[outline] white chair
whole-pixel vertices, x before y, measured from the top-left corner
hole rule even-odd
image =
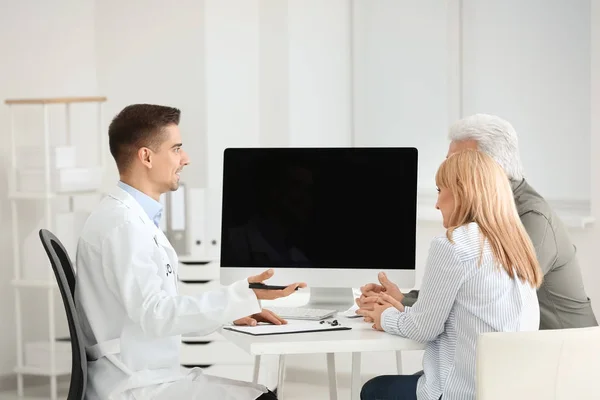
[[[600,327],[511,333],[489,333],[480,335],[477,345],[477,400],[543,400],[571,400],[600,399]]]

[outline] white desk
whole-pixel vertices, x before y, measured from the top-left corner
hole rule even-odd
[[[419,350],[424,349],[424,344],[375,330],[370,323],[366,323],[360,318],[351,319],[341,316],[334,317],[344,326],[351,326],[352,330],[260,336],[255,336],[221,329],[220,332],[224,337],[255,357],[254,381],[258,380],[258,371],[261,355],[280,355],[279,372],[278,397],[283,400],[283,381],[285,366],[285,355],[295,354],[326,353],[327,359],[331,400],[337,400],[334,353],[348,352],[352,354],[352,399],[359,399],[361,387],[360,372],[361,352],[386,351],[396,351],[398,373],[401,373],[401,358],[400,351],[405,350]]]

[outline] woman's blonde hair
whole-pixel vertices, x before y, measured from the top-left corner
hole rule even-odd
[[[537,288],[541,285],[543,277],[532,243],[518,215],[509,181],[503,169],[489,156],[479,150],[469,149],[452,154],[440,166],[436,175],[436,185],[440,188],[449,189],[454,198],[454,209],[447,223],[448,227],[446,235],[452,242],[452,232],[457,228],[473,222],[477,223],[482,234],[482,245],[487,239],[496,260],[511,277],[515,276]]]

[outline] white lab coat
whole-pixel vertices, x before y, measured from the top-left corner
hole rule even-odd
[[[216,330],[226,323],[261,311],[260,303],[245,279],[230,286],[195,296],[178,296],[177,291],[178,257],[162,231],[155,226],[137,201],[125,191],[117,186],[101,203],[88,219],[81,234],[77,249],[76,265],[77,269],[76,300],[88,357],[87,399],[146,399],[157,398],[254,400],[267,390],[264,386],[234,381],[203,375],[199,368],[187,373],[181,369],[179,359],[181,335],[189,333],[207,334]]]

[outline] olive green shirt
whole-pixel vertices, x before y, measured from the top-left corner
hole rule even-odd
[[[540,308],[540,329],[559,329],[589,327],[598,325],[592,309],[590,300],[585,291],[575,245],[571,241],[567,229],[546,201],[524,179],[519,182],[511,181],[516,206],[521,220],[535,248],[538,260],[544,275],[543,283],[538,291],[538,297]]]
[[[522,222],[534,246],[544,277],[543,282],[538,291],[538,297],[540,309],[540,329],[559,329],[589,327],[598,325],[591,306],[591,302],[585,291],[575,247],[571,241],[566,227],[544,199],[524,179],[519,182],[511,181],[516,207]],[[402,303],[408,306],[412,306],[418,298],[418,291],[412,291],[406,295]]]

